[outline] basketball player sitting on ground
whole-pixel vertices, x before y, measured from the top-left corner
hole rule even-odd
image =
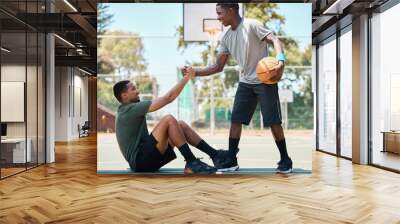
[[[138,172],[154,172],[159,170],[159,169],[177,157],[173,149],[176,145],[186,162],[184,174],[199,173],[215,173],[216,169],[197,159],[190,150],[188,143],[193,146],[199,149],[210,156],[215,164],[219,162],[222,158],[219,156],[219,152],[206,143],[189,125],[182,121],[177,121],[173,116],[169,115],[164,116],[154,128],[150,135],[147,130],[146,115],[147,113],[156,111],[170,103],[180,94],[186,83],[194,77],[194,71],[192,68],[183,79],[177,84],[165,95],[150,101],[139,101],[139,92],[135,85],[129,81],[121,81],[115,84],[113,88],[114,95],[121,104],[118,109],[116,117],[116,136],[121,151],[133,171]]]

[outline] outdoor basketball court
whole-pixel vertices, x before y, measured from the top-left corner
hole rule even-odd
[[[244,131],[239,145],[240,149],[238,156],[238,161],[240,168],[276,168],[276,164],[279,159],[279,152],[271,135],[268,129],[263,131]],[[313,144],[312,131],[286,131],[286,136],[288,147],[288,152],[293,161],[293,167],[311,171],[312,167],[312,154]],[[129,166],[119,150],[114,133],[100,133],[98,136],[98,165],[97,169],[99,172],[104,171],[125,171]],[[200,132],[200,135],[214,147],[226,150],[228,142],[227,138],[228,134],[227,130],[223,131],[218,131],[212,136],[207,133]],[[185,164],[184,160],[177,149],[175,149],[178,158],[165,166],[164,168],[183,168]],[[207,155],[192,146],[191,148],[196,156],[201,158],[209,164],[213,164]]]
[[[205,46],[210,46],[207,64],[209,65],[214,63],[216,56],[214,53],[219,41],[221,37],[221,33],[227,29],[218,21],[216,11],[216,3],[188,3],[183,5],[183,40],[188,43],[193,42],[203,42]],[[275,169],[280,158],[279,152],[269,129],[260,130],[258,129],[243,129],[239,147],[238,162],[241,170],[246,169],[250,174],[254,174],[260,171],[263,173],[275,173]],[[209,96],[203,97],[208,104],[209,110],[209,118],[204,129],[195,129],[203,139],[216,149],[228,150],[229,127],[221,129],[216,117],[216,101],[222,99],[230,102],[233,107],[233,97],[219,97],[214,96],[214,83],[224,75],[223,71],[222,73],[213,76],[196,78],[208,83],[210,91]],[[98,173],[107,173],[122,174],[130,172],[128,163],[124,159],[117,143],[115,133],[98,133],[97,144]],[[285,130],[285,134],[289,156],[292,158],[294,171],[311,172],[312,168],[313,130]],[[172,114],[179,120],[183,120],[189,124],[198,121],[200,104],[198,100],[195,96],[193,85],[191,82],[185,88],[177,100],[177,108],[178,114]],[[293,91],[281,89],[279,93],[280,95],[284,127],[287,127],[287,104],[293,101]],[[178,158],[173,161],[162,168],[161,172],[168,170],[170,174],[180,173],[182,168],[185,166],[185,161],[177,149],[175,149]],[[191,148],[194,154],[208,164],[214,165],[207,155],[192,146]],[[239,3],[239,14],[243,17],[243,4]],[[179,68],[183,64],[175,64],[179,74]],[[228,118],[224,123],[229,124]],[[153,127],[149,127],[149,133]],[[154,120],[151,124],[158,121]],[[167,83],[159,83],[162,85]],[[164,114],[159,114],[160,117]]]

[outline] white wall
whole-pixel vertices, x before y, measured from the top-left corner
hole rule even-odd
[[[23,117],[26,111],[26,120],[19,122],[7,122],[7,138],[25,138],[25,134],[29,140],[31,149],[32,161],[35,162],[38,157],[39,159],[38,163],[44,163],[44,122],[45,124],[43,111],[44,107],[44,99],[43,78],[44,74],[42,72],[41,67],[20,65],[21,64],[3,64],[1,67],[1,78],[2,82],[24,82],[26,86],[26,108],[25,106],[25,102],[22,103],[24,104],[20,109]],[[11,107],[1,107],[2,112],[11,113],[15,113]],[[7,97],[7,95],[2,95],[2,98]],[[23,90],[19,93],[24,94]],[[37,157],[37,152],[40,155]],[[28,80],[25,80],[26,76]]]
[[[88,119],[88,78],[82,75],[85,75],[75,68],[69,67],[56,67],[56,80],[55,87],[56,85],[55,102],[55,122],[56,124],[55,141],[68,141],[79,138],[78,124],[82,126]]]
[[[68,77],[68,67],[56,67],[55,70],[55,127],[55,141],[68,141],[68,122],[68,102],[69,98],[68,93],[68,84],[69,86]]]
[[[1,68],[1,80],[4,81],[18,81],[25,82],[26,67],[21,65],[2,65]],[[23,122],[10,122],[12,123],[7,123],[7,136],[10,137],[25,137],[25,123]],[[1,108],[1,110],[7,110],[7,108]]]

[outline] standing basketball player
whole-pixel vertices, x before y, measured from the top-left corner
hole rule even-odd
[[[258,103],[260,104],[264,126],[270,128],[280,153],[280,160],[278,163],[277,172],[288,173],[292,171],[292,161],[287,152],[285,137],[282,126],[280,104],[277,84],[264,84],[259,81],[256,74],[256,66],[259,60],[267,56],[266,47],[268,43],[273,45],[279,62],[276,68],[277,72],[281,75],[284,69],[285,57],[281,43],[277,37],[269,30],[264,27],[261,23],[255,20],[242,18],[239,14],[239,5],[236,3],[218,3],[216,6],[216,12],[218,16],[218,20],[225,26],[230,26],[222,38],[218,51],[217,59],[215,64],[195,71],[195,76],[206,76],[221,72],[225,65],[230,54],[241,67],[239,85],[236,93],[232,112],[228,151],[218,151],[218,155],[219,163],[214,165],[221,171],[238,168],[237,159],[238,147],[241,135],[242,128],[242,124],[248,125],[252,117]],[[185,75],[188,67],[185,67],[182,70]]]

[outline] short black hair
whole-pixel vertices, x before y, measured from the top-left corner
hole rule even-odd
[[[113,87],[113,91],[114,95],[119,102],[121,102],[121,94],[127,90],[127,86],[130,81],[128,80],[122,80],[124,81],[120,81],[116,83]]]
[[[239,4],[237,3],[230,3],[224,2],[220,2],[215,6],[219,6],[226,9],[232,8],[236,10],[238,13],[239,9]]]

